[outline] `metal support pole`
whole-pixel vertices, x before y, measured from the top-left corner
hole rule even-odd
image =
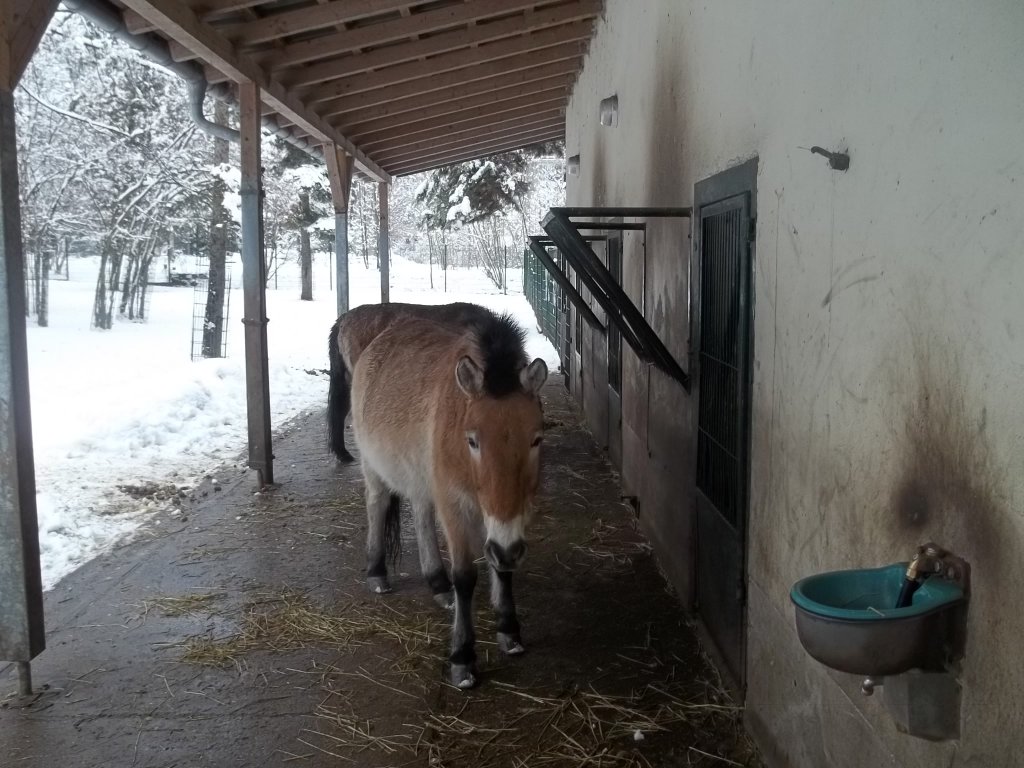
[[[381,296],[381,304],[390,302],[390,292],[389,288],[390,278],[389,270],[390,264],[389,220],[388,201],[389,185],[385,182],[379,182],[378,187],[380,216],[378,242],[378,252],[380,264]]]
[[[0,659],[27,663],[45,648],[42,594],[29,388],[25,308],[24,257],[22,248],[14,101],[11,90],[0,86],[0,246],[3,252],[0,261]]]
[[[350,307],[349,256],[348,223],[348,215],[347,211],[343,213],[336,213],[335,219],[336,231],[336,273],[337,295],[337,312],[339,316],[347,312]]]
[[[257,471],[260,488],[273,483],[273,462],[270,412],[266,301],[266,267],[264,257],[260,115],[261,111],[259,88],[255,83],[240,83],[239,87],[241,147],[241,258],[243,270],[244,318],[249,457],[249,466]]]
[[[331,144],[324,144],[323,150],[327,165],[335,214],[336,236],[336,257],[335,270],[337,290],[337,311],[338,317],[349,310],[349,272],[348,209],[351,189],[352,159],[336,146]]]

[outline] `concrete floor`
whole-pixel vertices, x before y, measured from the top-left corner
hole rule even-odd
[[[561,388],[550,383],[544,396],[548,422],[543,491],[526,564],[515,585],[527,655],[512,660],[497,655],[486,621],[486,577],[478,587],[481,687],[466,695],[444,682],[449,615],[434,606],[420,577],[411,524],[404,524],[405,551],[392,596],[371,597],[363,585],[364,514],[358,466],[341,466],[326,452],[321,412],[297,420],[275,438],[277,488],[256,496],[251,473],[222,467],[176,515],[165,514],[142,537],[80,568],[46,596],[48,649],[32,663],[37,694],[18,698],[13,667],[0,668],[0,766],[22,768],[153,766],[361,765],[372,766],[603,766],[760,765],[732,707],[619,497],[616,479]],[[314,629],[293,626],[288,607],[313,617]],[[176,598],[213,594],[203,604],[183,605]],[[201,653],[222,650],[222,662]],[[202,665],[186,655],[197,648]]]

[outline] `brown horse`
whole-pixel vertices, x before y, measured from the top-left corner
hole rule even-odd
[[[369,304],[357,307],[341,315],[331,328],[329,344],[330,378],[327,415],[329,449],[343,462],[353,462],[354,458],[345,446],[344,437],[345,422],[350,410],[351,372],[359,356],[369,343],[398,318],[415,317],[453,325],[461,329],[475,322],[485,321],[495,315],[489,309],[470,303],[460,302],[441,305],[423,305],[407,303]]]
[[[497,616],[498,649],[512,656],[524,652],[511,587],[511,575],[526,553],[525,533],[538,483],[543,423],[539,392],[547,377],[547,367],[541,358],[529,363],[523,345],[523,331],[509,316],[490,316],[460,332],[449,325],[408,318],[396,319],[365,348],[355,365],[352,382],[353,424],[365,481],[368,518],[367,556],[369,585],[377,592],[389,592],[385,562],[388,549],[399,543],[385,532],[397,529],[398,506],[389,502],[395,493],[408,499],[413,509],[423,571],[436,592],[448,582],[438,550],[434,518],[439,516],[451,558],[455,597],[455,611],[450,660],[450,681],[462,689],[476,684],[475,643],[471,605],[477,579],[477,560],[482,551],[491,570],[491,600]]]

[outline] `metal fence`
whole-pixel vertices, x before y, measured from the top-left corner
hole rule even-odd
[[[523,284],[525,296],[536,314],[541,332],[549,339],[554,347],[562,354],[565,329],[564,315],[565,311],[565,298],[557,285],[534,254],[527,248],[524,253],[524,275]],[[559,267],[564,269],[564,259],[556,249],[548,249],[548,253]]]

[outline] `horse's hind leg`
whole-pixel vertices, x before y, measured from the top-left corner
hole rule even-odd
[[[381,478],[364,462],[363,467],[366,495],[367,517],[368,521],[366,553],[367,557],[367,583],[370,590],[379,594],[390,592],[391,588],[387,577],[386,560],[386,549],[388,518],[397,511],[397,499]]]
[[[422,573],[432,592],[434,600],[443,608],[452,609],[454,598],[451,581],[445,569],[438,545],[434,506],[430,500],[413,503],[414,519]]]
[[[496,614],[497,642],[500,651],[509,655],[520,655],[526,650],[522,644],[519,624],[511,587],[512,577],[512,572],[499,572],[491,566],[490,570],[491,584],[491,602]]]

